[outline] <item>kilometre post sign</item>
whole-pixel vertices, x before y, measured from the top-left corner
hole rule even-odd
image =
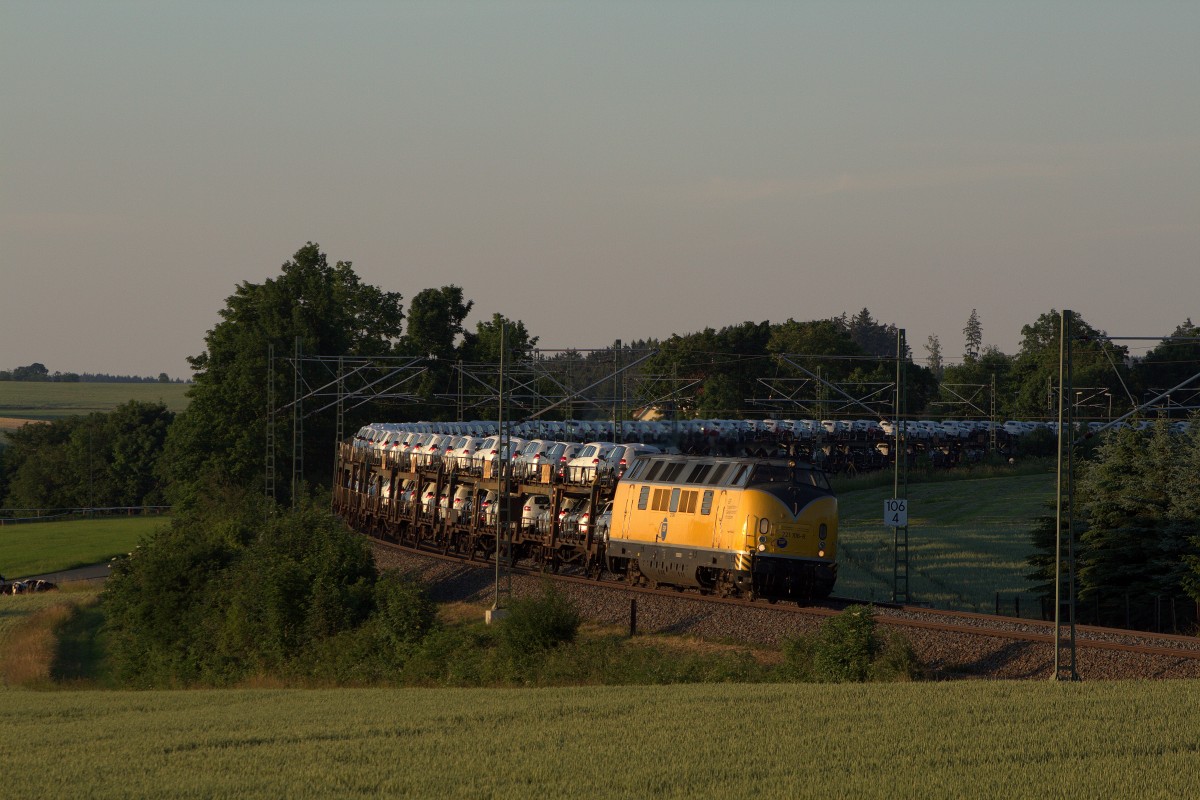
[[[893,498],[884,501],[884,522],[885,526],[896,527],[907,527],[908,516],[907,505],[907,498]]]

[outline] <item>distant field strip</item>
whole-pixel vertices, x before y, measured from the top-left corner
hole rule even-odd
[[[1056,684],[973,682],[953,684],[705,685],[508,690],[269,690],[109,692],[39,692],[0,689],[0,749],[6,794],[17,797],[280,797],[557,798],[738,797],[791,800],[797,797],[893,798],[952,797],[1195,797],[1200,787],[1195,763],[1200,717],[1184,699],[1200,688],[1193,682]]]
[[[0,381],[0,417],[9,420],[48,420],[108,411],[131,400],[146,402],[163,402],[170,411],[180,412],[186,408],[188,401],[186,393],[191,386],[180,383],[81,383]],[[0,424],[0,427],[14,427]]]

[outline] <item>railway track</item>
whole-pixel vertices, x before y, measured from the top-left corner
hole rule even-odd
[[[557,574],[518,564],[511,568],[516,593],[535,591],[542,580],[550,580],[563,589],[589,619],[621,626],[629,623],[630,600],[637,599],[639,631],[687,633],[754,644],[779,644],[785,639],[815,630],[822,621],[859,602],[851,598],[832,598],[810,606],[720,597],[681,590],[636,586],[617,580],[596,580],[579,575]],[[1053,622],[875,603],[876,621],[887,629],[902,632],[938,677],[1045,678],[1052,672],[1055,642]],[[1076,626],[1076,647],[1081,676],[1088,678],[1200,677],[1200,638],[1087,626]],[[464,596],[449,598],[484,602],[492,596],[495,562],[412,548],[372,539],[382,565],[394,562],[397,556],[442,564],[451,571],[467,569],[476,573],[473,580],[455,572],[456,584],[475,587]],[[439,570],[426,568],[436,583]]]

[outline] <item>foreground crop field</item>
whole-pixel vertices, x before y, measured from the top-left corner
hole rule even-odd
[[[1030,532],[1037,517],[1051,513],[1043,504],[1054,499],[1054,476],[1050,474],[1031,475],[910,484],[909,490],[909,583],[911,600],[931,603],[940,608],[992,612],[997,591],[1010,614],[1014,597],[1020,594],[1022,615],[1037,616],[1038,608],[1024,576],[1030,571],[1025,560],[1031,551]],[[891,485],[881,488],[847,492],[839,497],[840,526],[839,575],[834,594],[872,600],[890,599],[893,564],[893,532],[882,524],[884,500],[892,496]]]
[[[130,552],[140,539],[158,528],[169,524],[169,518],[161,516],[116,516],[95,519],[0,525],[0,573],[10,578],[49,573],[103,562],[116,555]]]
[[[1200,788],[1195,762],[1200,720],[1191,708],[1195,683],[1076,684],[971,682],[962,684],[624,687],[541,690],[255,690],[163,692],[39,692],[0,690],[0,756],[7,793],[13,796],[170,797],[306,797],[553,798],[842,797],[1192,797]]]
[[[188,401],[185,395],[190,386],[182,383],[68,383],[44,382],[0,381],[0,417],[15,420],[49,420],[98,412],[107,412],[118,406],[131,400],[164,403],[170,411],[179,412],[186,408]]]

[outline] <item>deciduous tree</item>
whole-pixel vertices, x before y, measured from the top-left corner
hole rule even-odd
[[[1041,315],[1034,323],[1022,327],[1022,344],[1013,364],[1013,378],[1016,395],[1014,413],[1033,418],[1051,416],[1056,408],[1059,379],[1059,358],[1061,313],[1053,310]],[[1111,342],[1103,331],[1097,330],[1076,314],[1072,314],[1069,332],[1072,348],[1072,383],[1075,387],[1109,391],[1115,397],[1125,397],[1127,348]]]
[[[367,356],[393,354],[402,332],[401,295],[362,283],[349,261],[330,265],[317,244],[309,242],[281,267],[281,274],[260,284],[242,282],[219,312],[221,320],[205,337],[206,351],[188,360],[195,374],[188,408],[173,425],[168,439],[166,471],[174,484],[176,501],[187,500],[205,476],[216,476],[242,486],[262,485],[265,466],[268,385],[268,346],[274,344],[276,359],[274,394],[279,409],[292,397],[294,376],[291,359],[298,338],[303,354],[327,356]],[[304,420],[306,477],[313,483],[326,482],[331,469],[329,447],[334,435],[334,417],[332,413]],[[289,442],[290,413],[279,414],[276,441]],[[307,386],[331,379],[329,372],[303,373]]]

